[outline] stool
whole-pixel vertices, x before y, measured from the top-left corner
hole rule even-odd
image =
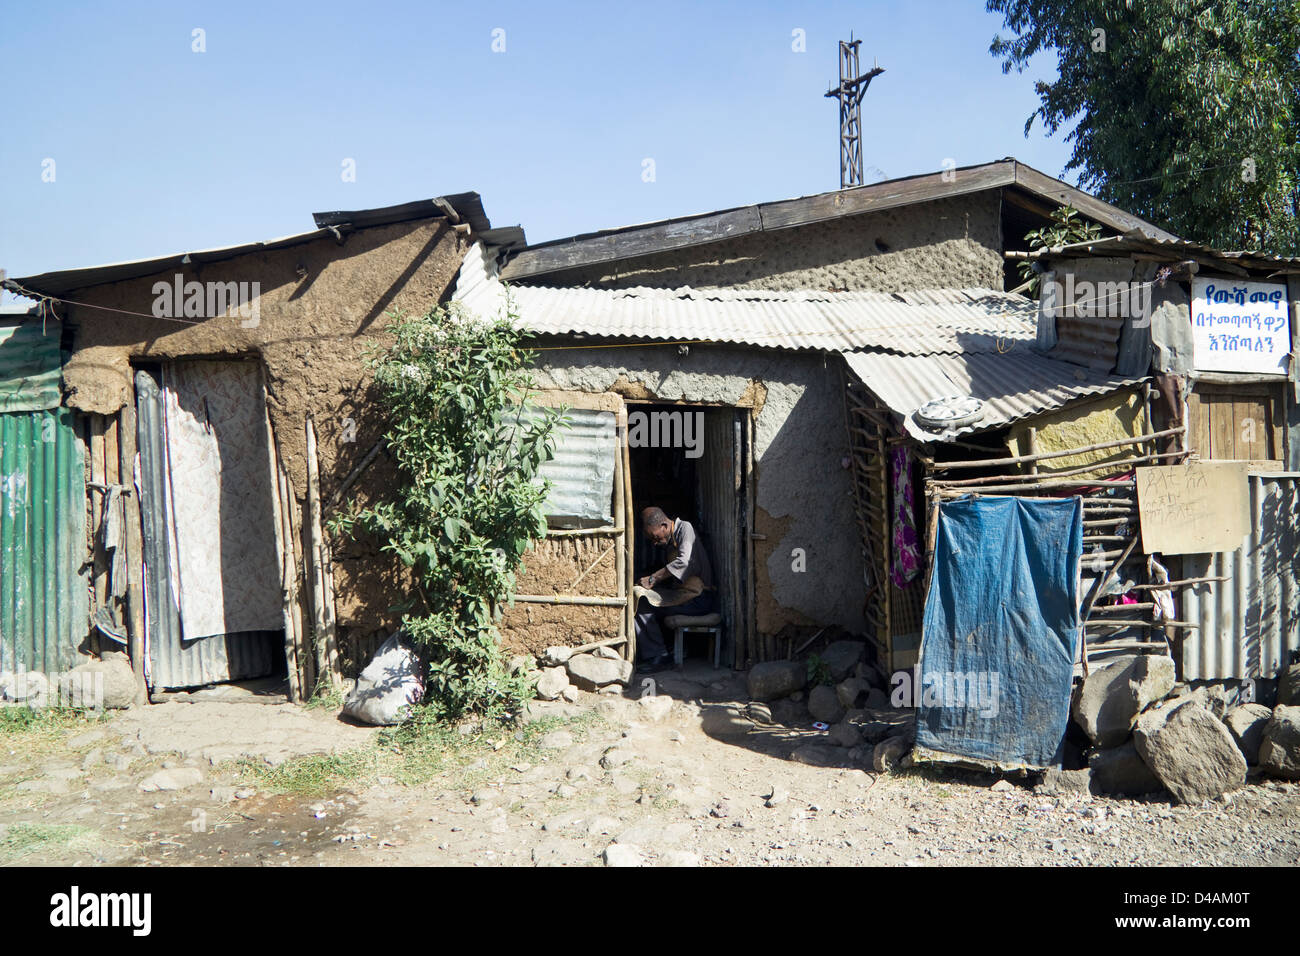
[[[676,667],[681,668],[683,663],[684,633],[706,633],[712,636],[712,653],[715,670],[720,667],[721,642],[721,613],[715,612],[703,615],[675,615],[665,618],[664,624],[675,632],[674,658]]]

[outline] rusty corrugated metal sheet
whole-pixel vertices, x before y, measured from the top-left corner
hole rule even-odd
[[[521,325],[534,332],[549,334],[580,334],[653,341],[714,342],[800,350],[843,350],[877,348],[901,354],[988,352],[1031,344],[1036,338],[1037,304],[1020,296],[987,289],[951,289],[912,291],[904,293],[742,290],[732,289],[623,289],[555,288],[515,285],[509,291]],[[454,297],[473,313],[491,318],[501,313],[507,298],[491,255],[479,244],[473,245],[463,261]]]
[[[178,603],[176,599],[166,529],[166,503],[163,488],[166,454],[162,416],[162,399],[158,384],[150,372],[136,372],[137,410],[137,440],[140,458],[138,479],[144,548],[147,661],[146,674],[150,687],[156,690],[191,687],[270,674],[274,668],[273,648],[283,645],[280,632],[248,632],[207,637],[194,641],[183,641]]]
[[[86,581],[81,575],[86,543],[84,454],[72,425],[72,412],[60,409],[0,414],[0,672],[31,670],[50,674],[70,668],[75,663],[76,649],[88,632],[89,601]]]
[[[24,318],[17,321],[0,321],[0,412],[25,412],[56,408],[60,403],[60,384],[61,362],[60,347],[61,323],[55,319]]]
[[[1290,653],[1300,648],[1300,590],[1297,586],[1296,556],[1300,547],[1300,473],[1253,474],[1249,477],[1252,529],[1237,550],[1226,553],[1183,556],[1186,577],[1228,577],[1226,581],[1206,583],[1183,588],[1179,618],[1200,625],[1183,639],[1182,662],[1184,680],[1271,678],[1288,662]]]
[[[1017,348],[1002,354],[902,356],[875,351],[843,353],[850,371],[887,407],[902,416],[907,432],[920,441],[946,440],[969,432],[1000,427],[1029,416],[1060,407],[1076,399],[1113,392],[1137,383],[1141,378],[1111,375],[1059,361],[1030,348]],[[928,401],[952,395],[972,396],[985,402],[983,417],[976,422],[941,433],[928,431],[916,422],[913,412]]]

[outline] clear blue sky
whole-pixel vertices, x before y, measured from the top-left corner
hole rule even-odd
[[[523,224],[531,241],[838,188],[837,108],[823,94],[837,76],[837,40],[856,31],[867,68],[875,58],[888,71],[874,81],[863,104],[864,154],[869,180],[937,170],[948,157],[965,166],[1012,155],[1052,175],[1060,175],[1070,152],[1061,135],[1048,140],[1037,125],[1026,140],[1022,126],[1037,104],[1033,81],[1055,75],[1055,57],[1042,58],[1029,73],[1004,75],[987,47],[1001,25],[980,0],[850,3],[457,3],[324,0],[304,4],[217,2],[9,4],[0,33],[0,88],[5,96],[0,148],[0,266],[14,276],[271,238],[310,230],[312,211],[382,206],[464,190],[479,191],[494,225]],[[356,182],[342,181],[344,159],[355,160]],[[192,51],[195,28],[203,29],[207,52]],[[793,51],[795,29],[805,31],[806,53]],[[646,158],[655,161],[655,182],[641,178]],[[496,29],[504,30],[505,52],[492,51]],[[53,159],[54,182],[41,179]]]

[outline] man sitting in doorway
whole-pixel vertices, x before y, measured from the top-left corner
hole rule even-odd
[[[673,665],[673,655],[667,649],[661,625],[665,618],[675,615],[705,615],[716,610],[716,596],[709,559],[691,524],[681,519],[669,519],[662,509],[654,506],[643,509],[640,522],[646,535],[654,544],[669,547],[669,561],[664,567],[640,579],[636,618],[636,637],[641,671],[648,673],[661,671]]]

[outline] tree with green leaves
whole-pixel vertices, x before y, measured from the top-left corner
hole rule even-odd
[[[1051,134],[1074,123],[1066,139],[1074,145],[1067,171],[1078,170],[1081,185],[1114,204],[1186,238],[1223,248],[1300,254],[1300,2],[1286,0],[988,0],[988,11],[1001,14],[1011,37],[995,36],[989,51],[1002,59],[1003,72],[1022,71],[1039,52],[1056,51],[1058,77],[1036,84],[1041,106],[1026,122],[1026,135],[1037,118]]]
[[[471,713],[496,720],[515,713],[532,694],[527,674],[510,670],[503,659],[496,622],[515,585],[515,574],[530,543],[545,533],[544,503],[548,484],[539,478],[539,467],[553,455],[553,432],[560,420],[558,411],[525,414],[525,399],[533,384],[527,369],[532,356],[521,349],[522,334],[511,313],[491,321],[470,316],[454,303],[419,317],[398,320],[392,327],[394,344],[371,358],[380,405],[387,418],[386,441],[404,480],[380,503],[339,516],[331,526],[338,532],[368,531],[409,570],[414,593],[404,609],[403,628],[429,663],[426,702],[434,719],[454,718]]]

